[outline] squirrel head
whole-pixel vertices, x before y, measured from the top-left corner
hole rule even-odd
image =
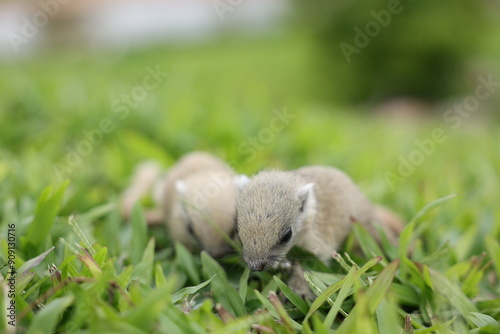
[[[242,244],[243,258],[250,270],[257,271],[266,270],[280,265],[286,261],[286,255],[295,243],[302,229],[303,221],[308,215],[308,210],[314,200],[313,189],[314,184],[306,182],[291,172],[266,171],[258,174],[246,182],[239,181],[240,192],[237,200],[236,211],[236,217],[237,233]]]
[[[220,257],[230,253],[232,249],[222,234],[225,234],[232,238],[235,231],[234,216],[235,218],[235,205],[237,190],[235,183],[235,177],[223,171],[217,171],[208,173],[199,173],[189,177],[184,180],[177,180],[175,184],[177,199],[175,209],[181,221],[178,224],[177,228],[182,230],[185,240],[195,248],[206,250],[211,255],[215,257]]]

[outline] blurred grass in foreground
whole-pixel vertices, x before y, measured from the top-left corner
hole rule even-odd
[[[312,103],[302,89],[308,75],[308,42],[276,39],[232,44],[224,49],[207,47],[155,51],[126,55],[104,66],[80,57],[59,60],[53,57],[15,65],[2,65],[0,113],[0,165],[1,239],[0,274],[7,280],[7,224],[16,223],[17,249],[17,305],[19,332],[200,333],[247,333],[251,328],[264,333],[331,333],[412,333],[498,333],[500,313],[500,247],[498,149],[500,138],[498,124],[469,120],[455,131],[440,118],[411,125],[373,116],[361,117],[353,112]],[[118,194],[126,185],[136,162],[153,157],[167,167],[182,154],[193,149],[206,149],[226,159],[241,173],[252,174],[263,168],[293,168],[307,164],[334,165],[348,172],[373,200],[392,208],[410,222],[398,248],[384,242],[381,252],[364,230],[356,226],[345,250],[328,268],[302,253],[310,282],[322,293],[314,302],[304,302],[287,288],[285,273],[249,273],[240,259],[230,257],[218,263],[205,254],[191,254],[180,246],[171,245],[163,228],[150,229],[146,234],[139,207],[129,223],[121,221],[116,204]],[[142,83],[148,67],[157,68],[170,74],[122,119],[113,109],[113,103]],[[415,169],[396,183],[387,183],[387,173],[399,174],[401,157],[407,160],[419,146],[414,142],[426,140],[437,126],[445,131],[446,141],[437,144]],[[91,145],[91,151],[62,176],[71,182],[65,184],[54,170],[54,163],[66,164],[67,153],[78,148],[106,117],[115,127]],[[279,112],[289,113],[288,123],[269,137],[262,135]],[[0,331],[7,330],[4,304],[0,306]],[[352,245],[355,239],[362,243],[362,253],[355,253]],[[275,297],[274,291],[287,297],[287,302]],[[455,192],[457,196],[435,201]],[[411,243],[412,254],[405,252]]]

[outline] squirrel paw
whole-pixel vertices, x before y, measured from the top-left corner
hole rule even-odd
[[[289,270],[292,266],[291,262],[287,260],[281,260],[283,261],[276,262],[273,264],[273,268],[276,269]]]
[[[307,282],[303,276],[303,271],[301,270],[294,270],[294,272],[288,281],[288,286],[298,295],[303,299],[314,300],[316,297],[312,290],[310,288]]]

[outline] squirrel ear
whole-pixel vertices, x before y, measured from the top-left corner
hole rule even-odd
[[[243,190],[245,188],[249,181],[249,178],[245,175],[239,175],[235,177],[234,176],[233,181],[236,187],[239,191]]]
[[[178,194],[183,196],[184,194],[185,196],[187,185],[186,187],[186,183],[182,180],[177,180],[175,183],[175,188]]]
[[[314,186],[314,183],[309,183],[305,185],[298,189],[297,194],[297,196],[301,203],[300,211],[303,212],[311,191]]]

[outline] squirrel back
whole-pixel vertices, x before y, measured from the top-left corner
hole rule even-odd
[[[352,229],[352,224],[356,222],[360,223],[371,232],[373,232],[374,209],[372,204],[359,189],[349,176],[340,170],[332,167],[320,166],[307,166],[293,171],[307,182],[315,183],[313,190],[316,203],[316,213],[313,219],[305,224],[310,230],[303,240],[304,247],[317,255],[321,260],[326,260],[331,258],[331,254],[339,248]],[[317,246],[320,238],[322,241],[322,247]]]
[[[222,234],[232,235],[234,230],[234,222],[236,191],[234,180],[235,174],[228,165],[216,157],[204,152],[193,152],[180,159],[168,172],[161,184],[161,190],[160,203],[164,210],[167,225],[172,240],[181,242],[190,249],[204,249],[213,256],[223,256],[232,250],[224,238]]]
[[[225,171],[233,175],[232,169],[224,162],[211,154],[204,152],[196,151],[187,154],[178,160],[176,164],[171,167],[160,184],[160,188],[156,190],[157,196],[157,200],[160,204],[167,212],[171,210],[176,195],[175,186],[175,181],[185,179],[197,173],[205,173],[211,170],[219,171]]]
[[[331,167],[319,166],[307,166],[294,171],[308,182],[315,182],[314,192],[317,202],[317,214],[315,220],[317,227],[314,231],[318,231],[322,234],[329,235],[334,242],[330,245],[332,249],[337,249],[351,231],[352,223],[360,223],[379,243],[381,238],[378,231],[375,226],[378,224],[389,241],[396,243],[399,235],[404,227],[402,219],[385,207],[378,205],[373,205],[369,199],[362,193],[349,176],[340,170]]]

